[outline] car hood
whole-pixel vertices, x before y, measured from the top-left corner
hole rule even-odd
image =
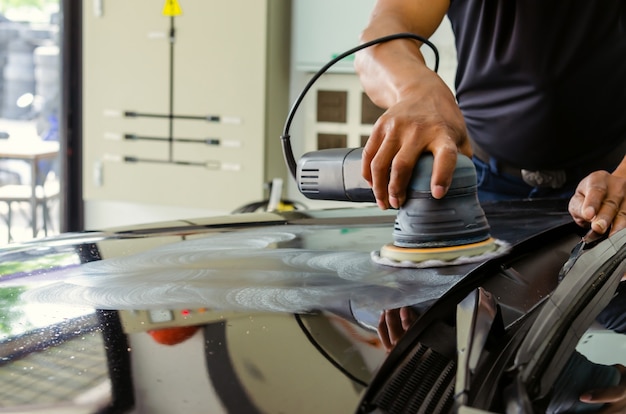
[[[427,307],[486,262],[421,269],[396,268],[373,263],[371,253],[390,241],[395,212],[364,208],[242,214],[66,234],[0,249],[0,314],[0,374],[6,373],[24,389],[35,387],[52,390],[33,399],[18,391],[10,395],[8,408],[48,412],[54,407],[81,412],[180,412],[205,412],[208,406],[219,412],[352,412],[386,355],[376,332],[381,310],[406,306]],[[485,283],[499,296],[510,321],[526,313],[556,287],[558,271],[580,237],[562,201],[503,201],[483,205],[493,236],[511,246],[508,274],[495,269]],[[63,374],[80,381],[71,384]],[[523,253],[514,247],[524,244]]]

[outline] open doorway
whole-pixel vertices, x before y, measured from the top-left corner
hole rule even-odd
[[[0,245],[58,234],[62,228],[62,171],[64,159],[60,155],[63,147],[61,129],[63,93],[62,82],[62,54],[63,50],[62,11],[60,0],[3,0],[0,4]]]

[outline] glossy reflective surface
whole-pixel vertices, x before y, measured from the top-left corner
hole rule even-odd
[[[380,316],[384,309],[406,308],[420,314],[448,292],[453,292],[468,276],[482,272],[480,286],[496,298],[507,325],[531,311],[556,288],[558,271],[581,236],[560,202],[508,202],[484,206],[493,236],[512,245],[495,267],[488,262],[423,269],[394,268],[373,263],[369,254],[390,241],[395,213],[366,208],[272,214],[259,213],[67,235],[35,243],[12,246],[0,251],[0,407],[9,412],[140,412],[153,413],[238,412],[355,413],[372,380],[386,373],[379,369],[389,356],[385,338],[379,331]],[[598,349],[588,337],[581,345],[589,355]]]

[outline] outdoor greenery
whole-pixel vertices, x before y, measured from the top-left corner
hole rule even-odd
[[[0,12],[5,12],[11,8],[28,7],[33,7],[42,10],[47,6],[51,5],[55,5],[59,4],[59,0],[0,0]]]
[[[0,281],[3,276],[14,275],[22,273],[27,274],[46,269],[51,269],[64,267],[73,265],[78,263],[78,259],[75,253],[71,252],[61,252],[56,254],[49,254],[28,260],[14,261],[5,261],[0,264]],[[12,330],[12,326],[23,317],[23,312],[14,306],[19,302],[20,296],[26,288],[21,286],[14,287],[0,288],[0,338],[4,334],[10,334]]]
[[[29,260],[19,261],[7,261],[0,264],[0,280],[3,275],[11,275],[19,273],[23,273],[32,272],[38,270],[49,269],[76,264],[78,260],[74,252],[63,252],[55,254],[50,254],[43,256],[33,258]]]
[[[10,287],[8,288],[0,288],[0,334],[10,334],[14,328],[13,324],[23,316],[23,312],[15,307],[21,294],[23,293],[24,289],[23,287]]]

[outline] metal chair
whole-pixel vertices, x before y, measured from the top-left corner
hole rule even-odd
[[[7,208],[5,219],[8,229],[8,243],[14,240],[11,230],[13,225],[14,211],[16,204],[21,213],[30,221],[30,226],[33,227],[33,220],[30,216],[32,197],[32,186],[29,184],[8,184],[0,187],[0,203],[6,203]],[[60,182],[53,171],[49,171],[44,179],[35,186],[35,193],[36,213],[41,208],[41,224],[41,228],[34,229],[33,234],[38,234],[41,229],[46,237],[52,224],[50,212],[50,203],[59,200],[60,192]]]

